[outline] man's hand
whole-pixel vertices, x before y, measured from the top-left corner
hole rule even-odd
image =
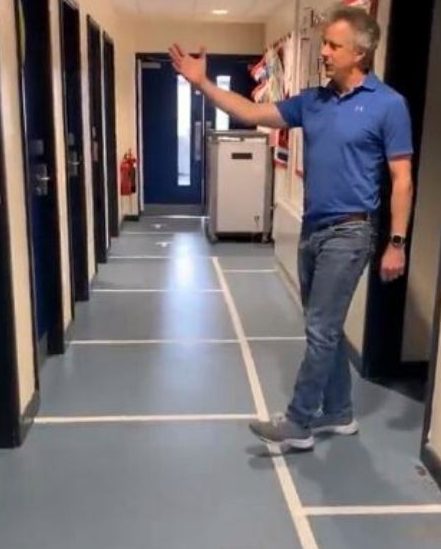
[[[204,47],[201,47],[197,58],[187,54],[178,44],[174,44],[169,49],[169,53],[174,69],[188,80],[192,84],[197,87],[200,87],[206,78],[206,51]]]
[[[395,247],[389,244],[384,253],[381,261],[380,276],[383,282],[389,282],[395,280],[404,274],[406,260],[406,256],[404,247]]]
[[[275,128],[286,128],[287,124],[276,105],[272,103],[266,103],[258,104],[243,96],[233,91],[222,89],[208,79],[207,74],[207,70],[206,53],[205,48],[201,48],[197,57],[187,54],[178,44],[174,44],[169,49],[169,53],[174,69],[184,77],[188,81],[203,93],[205,97],[217,107],[247,125],[254,126],[260,125]]]

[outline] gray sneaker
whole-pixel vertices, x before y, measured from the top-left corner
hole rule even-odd
[[[359,430],[359,424],[355,419],[351,418],[343,419],[345,418],[334,418],[331,416],[324,414],[313,417],[311,424],[311,429],[314,434],[325,433],[344,435],[355,435]]]
[[[259,438],[266,443],[271,443],[278,444],[284,447],[290,447],[303,450],[312,449],[314,445],[314,439],[310,429],[301,427],[301,426],[287,419],[285,416],[279,414],[272,417],[270,421],[254,421],[249,424],[250,430]]]

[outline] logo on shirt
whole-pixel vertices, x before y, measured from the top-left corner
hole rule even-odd
[[[354,109],[356,113],[357,112],[363,112],[364,110],[364,106],[362,105],[356,105]]]

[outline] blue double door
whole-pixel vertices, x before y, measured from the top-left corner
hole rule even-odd
[[[205,160],[205,134],[211,129],[239,129],[245,126],[216,110],[197,90],[191,88],[174,70],[166,54],[141,55],[142,108],[143,176],[144,204],[149,205],[178,205],[201,206],[202,211],[205,198],[204,180]],[[255,84],[249,73],[249,68],[260,58],[256,56],[212,55],[208,57],[208,76],[218,85],[250,98]]]

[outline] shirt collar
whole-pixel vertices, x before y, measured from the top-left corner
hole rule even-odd
[[[379,79],[372,71],[368,73],[367,74],[364,80],[360,86],[359,86],[371,91],[375,91],[377,88],[379,84]]]
[[[348,93],[350,94],[359,89],[365,89],[371,91],[375,91],[379,84],[379,80],[377,76],[371,71],[367,73],[362,83],[352,90],[353,91]],[[335,88],[332,80],[323,88],[335,92]]]

